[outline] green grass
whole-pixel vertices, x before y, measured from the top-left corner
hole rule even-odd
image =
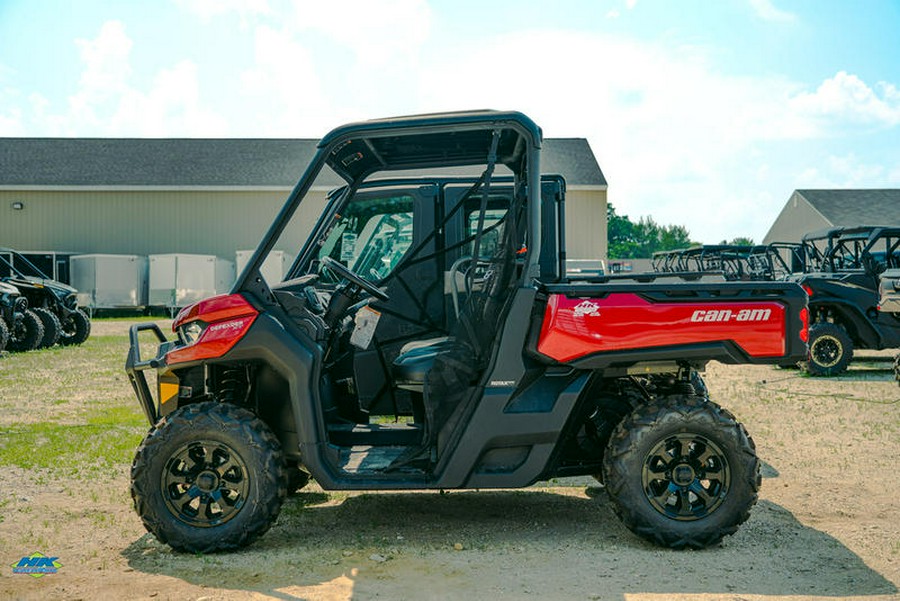
[[[43,422],[16,428],[0,429],[0,466],[14,466],[26,469],[46,469],[52,472],[64,472],[71,475],[107,469],[115,465],[130,463],[136,449],[147,429],[143,424],[120,425],[100,424],[74,425],[49,423]]]
[[[94,322],[123,323],[115,334],[93,336],[81,346],[64,347],[0,356],[0,467],[13,466],[20,468],[45,470],[52,478],[64,474],[67,478],[94,477],[131,463],[136,449],[149,427],[132,392],[124,371],[124,361],[128,346],[127,325],[135,319],[102,319]]]

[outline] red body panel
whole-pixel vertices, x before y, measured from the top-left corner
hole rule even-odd
[[[752,357],[774,357],[784,355],[786,349],[785,338],[786,322],[784,305],[773,301],[695,301],[654,303],[634,293],[615,293],[602,298],[570,298],[555,293],[549,297],[537,348],[540,353],[561,362],[571,361],[594,353],[635,350],[731,340]]]

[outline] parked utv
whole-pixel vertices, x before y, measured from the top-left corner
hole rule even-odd
[[[19,296],[18,292],[14,287],[0,282],[0,353],[4,350],[8,342],[12,325],[15,323],[17,307]]]
[[[889,314],[896,318],[900,319],[900,269],[887,269],[879,275],[879,301],[878,308],[879,314]],[[895,355],[893,362],[893,371],[896,380],[900,383],[900,353]]]
[[[803,286],[809,295],[810,322],[808,372],[817,376],[835,376],[846,371],[852,360],[854,349],[874,349],[900,348],[900,312],[880,308],[882,293],[878,291],[884,270],[900,268],[900,228],[884,226],[837,227],[808,234],[802,239],[806,249],[807,273],[796,274],[791,278]]]
[[[91,326],[89,316],[77,306],[77,291],[70,286],[49,278],[22,255],[11,249],[4,248],[0,250],[0,280],[17,288],[23,297],[27,298],[30,309],[38,316],[44,332],[36,348],[50,347],[58,343],[65,345],[80,345],[89,337]],[[15,261],[9,261],[6,257],[12,257]]]
[[[652,274],[642,282],[614,275],[572,282],[565,272],[565,181],[559,176],[540,177],[541,131],[528,117],[516,112],[481,111],[405,117],[346,125],[329,132],[231,292],[182,309],[172,325],[178,337],[170,342],[154,323],[133,325],[126,370],[151,429],[137,451],[131,470],[133,504],[149,532],[179,551],[206,552],[239,548],[252,542],[273,525],[287,492],[314,478],[325,490],[383,490],[517,488],[559,476],[592,475],[602,481],[625,524],[639,535],[664,546],[700,548],[717,543],[747,519],[760,485],[759,464],[752,439],[731,413],[709,400],[697,372],[713,359],[728,363],[777,363],[806,357],[807,297],[797,284],[772,282],[708,283]],[[328,167],[348,183],[330,194],[310,235],[305,235],[303,211],[316,204],[306,198],[318,174]],[[297,259],[282,282],[266,282],[259,269],[272,249],[297,252]],[[150,330],[161,343],[154,358],[142,359],[138,335]],[[439,177],[446,169],[478,168],[470,180]],[[435,178],[408,180],[399,171],[435,172]],[[155,395],[145,375],[155,369]]]
[[[654,253],[651,262],[654,272],[683,274],[696,273],[720,274],[729,281],[775,281],[784,279],[798,271],[803,271],[803,248],[801,244],[787,243],[774,243],[765,245],[703,245]]]
[[[21,295],[16,287],[0,281],[0,351],[5,349],[17,352],[32,350],[37,348],[43,336],[43,328],[39,317],[33,312],[28,309],[28,300]]]

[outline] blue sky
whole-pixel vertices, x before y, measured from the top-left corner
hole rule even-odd
[[[558,0],[554,2],[501,1],[347,0],[331,3],[277,0],[207,0],[109,1],[0,0],[0,136],[181,137],[317,137],[346,121],[402,114],[475,108],[519,109],[541,124],[547,137],[587,137],[609,182],[609,201],[632,220],[649,214],[659,223],[686,225],[695,240],[711,243],[743,235],[760,241],[795,188],[900,187],[900,2],[894,0],[835,1],[831,0]]]

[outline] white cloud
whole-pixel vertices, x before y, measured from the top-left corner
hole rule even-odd
[[[275,30],[267,26],[258,26],[254,32],[254,67],[240,73],[241,93],[254,108],[253,114],[247,116],[249,123],[243,124],[244,130],[256,131],[256,135],[271,135],[275,136],[308,135],[310,131],[325,134],[324,128],[321,124],[322,116],[333,111],[316,70],[316,64],[309,50],[286,32]]]
[[[21,110],[16,107],[12,107],[4,114],[0,114],[0,136],[9,137],[20,137],[26,135],[26,131],[23,125],[23,116]]]
[[[900,164],[897,164],[889,173],[887,177],[887,181],[889,185],[894,186],[900,186]]]
[[[420,48],[429,38],[433,13],[425,0],[383,0],[375,3],[370,0],[344,0],[340,2],[325,2],[295,3],[291,26],[298,30],[311,29],[323,32],[337,44],[351,49],[361,63],[372,65],[384,65],[393,60],[405,61],[414,57]]]
[[[205,22],[217,17],[235,14],[239,16],[243,24],[257,16],[271,14],[272,10],[267,0],[175,0],[175,4],[184,11],[197,15]]]
[[[881,92],[881,96],[857,76],[841,70],[833,77],[823,82],[815,92],[800,94],[791,99],[791,108],[795,111],[817,118],[825,118],[852,124],[863,123],[891,126],[900,124],[900,91],[894,85],[881,81],[877,85]]]
[[[27,105],[28,118],[40,127],[42,135],[143,136],[214,136],[227,134],[227,123],[201,101],[197,65],[188,60],[160,69],[142,89],[135,81],[131,61],[132,41],[121,22],[106,21],[94,39],[79,39],[75,41],[83,67],[78,88],[68,99],[68,106],[61,112],[50,105],[49,101],[38,93],[29,94]]]
[[[750,5],[761,19],[769,21],[780,22],[792,22],[796,20],[796,16],[792,13],[778,9],[772,4],[771,0],[750,0]]]
[[[811,166],[802,171],[797,180],[796,188],[864,188],[882,185],[886,186],[892,181],[892,176],[883,165],[871,164],[865,162],[853,153],[849,153],[845,155],[831,155],[826,158],[821,166]]]
[[[127,83],[131,73],[129,58],[132,46],[132,42],[125,32],[125,26],[120,21],[107,21],[102,25],[98,36],[94,40],[77,39],[75,43],[84,66],[80,80],[80,91],[71,101],[79,110],[86,105],[98,103],[118,95],[127,89]]]
[[[227,123],[201,103],[196,64],[185,59],[171,67],[160,70],[153,79],[152,86],[145,92],[130,88],[120,97],[117,109],[108,126],[114,131],[130,131],[129,135],[150,136],[173,136],[204,137],[222,135],[228,130]]]

